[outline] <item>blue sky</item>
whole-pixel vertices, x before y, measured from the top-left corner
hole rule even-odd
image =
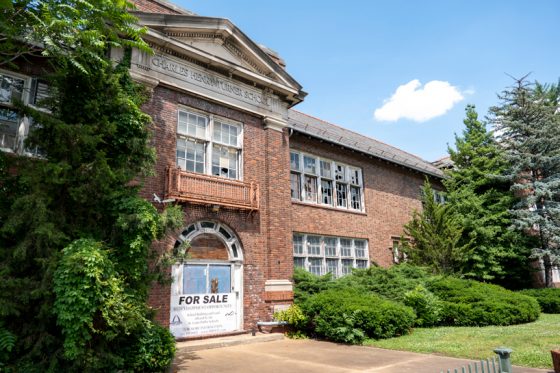
[[[485,0],[440,1],[432,0],[321,1],[175,0],[173,2],[200,15],[228,18],[253,40],[277,51],[286,62],[288,72],[310,93],[296,109],[377,139],[432,161],[447,154],[447,144],[454,144],[454,134],[462,131],[465,105],[474,103],[481,117],[485,116],[489,107],[498,103],[497,94],[514,82],[507,74],[519,77],[531,72],[530,79],[550,83],[557,82],[560,77],[560,0]]]

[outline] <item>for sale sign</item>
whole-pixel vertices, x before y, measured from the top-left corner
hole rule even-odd
[[[187,337],[228,332],[237,330],[236,299],[236,293],[221,293],[219,294],[205,294],[171,295],[170,329],[172,334],[176,337]]]

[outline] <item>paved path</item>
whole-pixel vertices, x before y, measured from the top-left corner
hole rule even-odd
[[[237,345],[226,347],[193,351],[186,347],[179,346],[173,372],[185,372],[217,373],[221,372],[264,373],[290,373],[294,372],[327,373],[377,372],[390,373],[438,373],[449,368],[458,368],[472,361],[467,360],[415,353],[387,350],[369,347],[340,345],[333,343],[310,340],[294,340],[284,339],[274,341],[258,343]],[[513,373],[545,373],[553,371],[545,370],[515,367]]]

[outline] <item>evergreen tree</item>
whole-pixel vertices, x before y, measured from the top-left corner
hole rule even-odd
[[[162,214],[149,202],[138,196],[138,181],[151,172],[156,152],[149,145],[150,117],[139,110],[144,98],[143,89],[132,81],[128,73],[128,59],[115,66],[106,57],[107,47],[129,45],[122,37],[137,31],[130,22],[129,3],[121,0],[51,1],[14,1],[12,9],[2,12],[3,17],[15,9],[31,15],[26,30],[43,41],[52,66],[51,97],[43,103],[45,111],[14,102],[20,113],[39,123],[30,134],[26,145],[40,148],[42,158],[21,157],[0,153],[0,371],[12,372],[163,371],[173,358],[174,340],[169,331],[153,322],[153,311],[147,306],[148,286],[162,274],[150,261],[155,258],[151,243],[164,235],[166,229],[178,226],[182,220],[180,208],[168,207]],[[25,52],[30,45],[24,46],[13,53]],[[67,38],[56,39],[59,31]],[[38,14],[54,18],[36,18]]]
[[[559,108],[560,90],[557,85],[530,84],[523,78],[516,82],[515,86],[503,92],[500,96],[500,105],[491,108],[491,119],[500,135],[499,139],[504,151],[507,167],[503,173],[504,177],[512,182],[512,190],[520,199],[513,209],[515,228],[538,239],[538,243],[532,253],[532,258],[541,259],[544,265],[546,286],[551,286],[552,280],[551,276],[552,266],[560,264],[560,113]]]
[[[499,282],[510,287],[517,287],[527,280],[528,262],[528,250],[525,236],[509,228],[513,222],[509,209],[514,205],[514,196],[509,190],[509,183],[492,176],[504,170],[505,164],[501,150],[492,133],[487,131],[485,123],[478,120],[478,115],[473,105],[466,107],[465,128],[461,136],[455,136],[455,149],[447,148],[455,167],[448,171],[444,183],[446,190],[446,202],[457,216],[463,229],[461,244],[469,244],[470,250],[465,253],[462,269],[463,276],[483,281]]]
[[[422,199],[423,207],[422,211],[415,211],[411,221],[404,226],[404,234],[412,239],[409,241],[403,240],[403,248],[409,261],[413,264],[429,267],[434,273],[445,274],[460,274],[464,254],[469,245],[460,243],[462,235],[462,229],[457,218],[453,214],[448,204],[441,204],[435,201],[434,192],[429,182],[426,180],[422,189]]]

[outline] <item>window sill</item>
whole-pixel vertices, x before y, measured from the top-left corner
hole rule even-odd
[[[291,200],[292,204],[293,204],[316,208],[324,209],[338,212],[355,214],[358,215],[367,216],[367,213],[364,211],[353,210],[347,209],[338,208],[326,205],[317,204],[313,203],[309,203],[301,201],[293,200],[294,199]]]

